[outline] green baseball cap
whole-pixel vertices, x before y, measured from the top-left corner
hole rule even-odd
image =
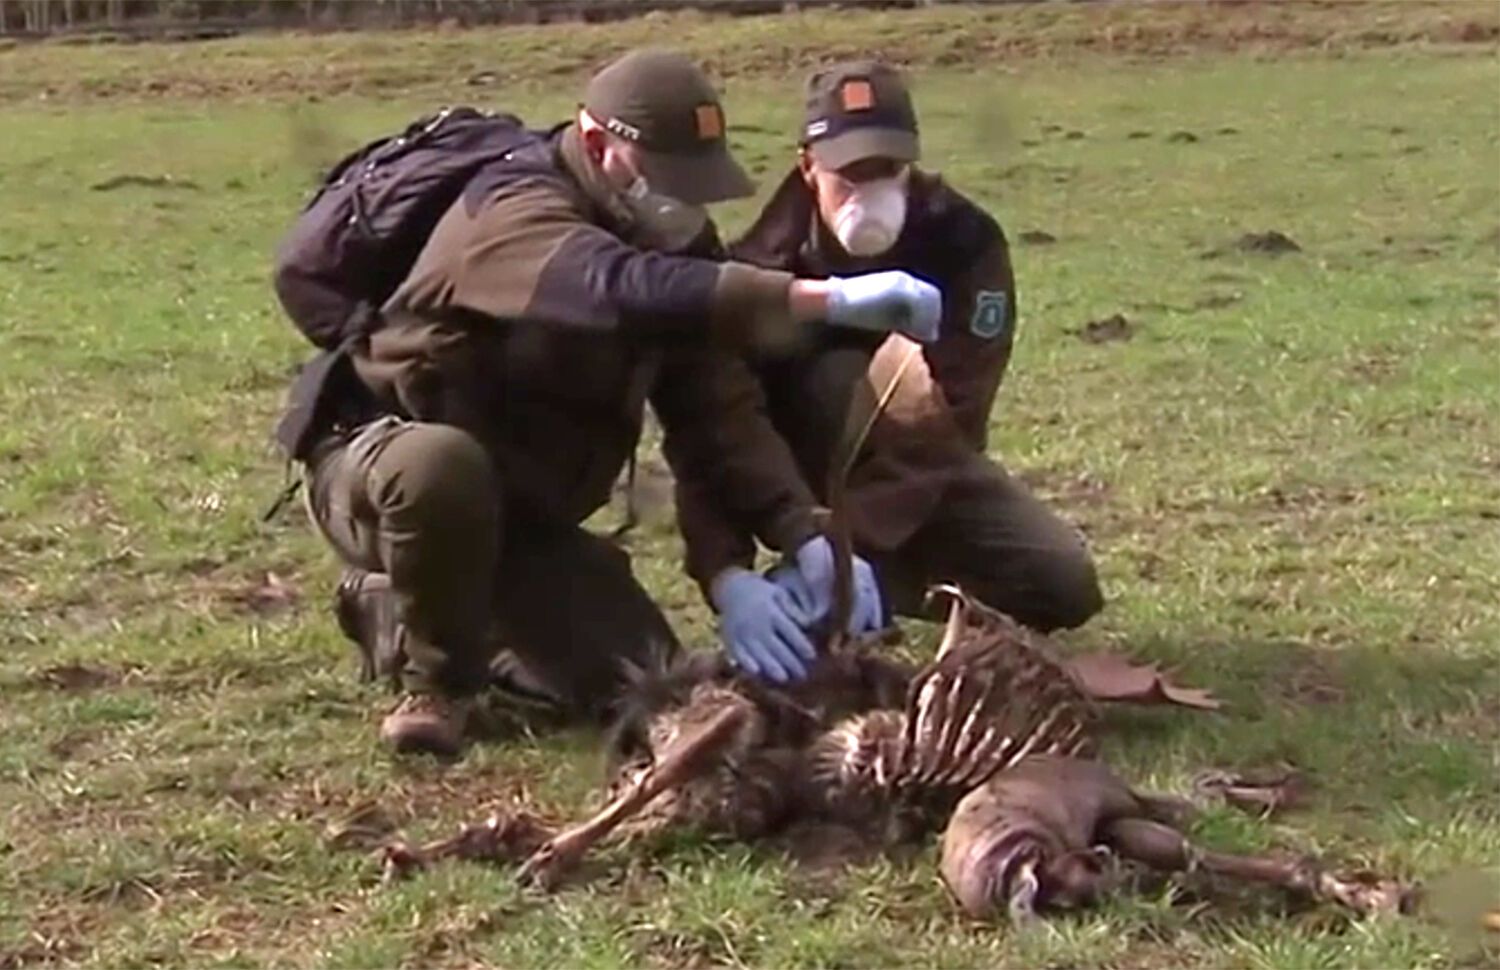
[[[622,56],[594,75],[586,90],[583,108],[609,131],[640,146],[642,173],[653,189],[694,205],[752,196],[755,186],[728,150],[724,113],[718,95],[704,73],[691,61],[677,52],[658,49],[638,49]]]
[[[838,169],[867,158],[880,157],[911,163],[921,156],[916,117],[910,95],[900,74],[892,67],[871,59],[837,64],[812,74],[806,87],[806,112],[800,143],[823,168]]]

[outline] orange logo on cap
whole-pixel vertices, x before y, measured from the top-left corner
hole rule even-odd
[[[701,105],[696,108],[695,117],[698,137],[703,140],[716,139],[722,137],[724,130],[724,121],[722,111],[718,105],[710,103]]]
[[[867,80],[848,80],[841,86],[840,94],[843,111],[857,111],[868,110],[874,107],[875,99],[872,84]]]

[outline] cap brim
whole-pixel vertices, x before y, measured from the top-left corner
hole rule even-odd
[[[652,189],[691,204],[702,205],[751,196],[755,193],[755,185],[742,168],[733,158],[724,143],[703,152],[685,153],[643,152],[641,161],[645,176]]]
[[[808,145],[807,149],[817,163],[825,169],[838,169],[869,158],[890,158],[905,163],[915,162],[920,156],[918,135],[901,129],[870,126],[855,128],[837,135],[816,141]]]

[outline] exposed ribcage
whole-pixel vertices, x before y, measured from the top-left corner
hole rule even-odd
[[[938,658],[913,679],[904,712],[878,711],[847,718],[816,741],[811,758],[814,784],[822,790],[822,801],[837,811],[872,800],[928,806],[943,811],[969,790],[1031,754],[1078,755],[1090,750],[1092,710],[1069,673],[1051,655],[1044,642],[1001,614],[959,596]]]

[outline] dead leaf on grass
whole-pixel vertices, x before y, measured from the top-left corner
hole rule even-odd
[[[1182,687],[1174,683],[1153,664],[1138,664],[1118,655],[1107,653],[1093,653],[1070,658],[1066,664],[1085,693],[1096,700],[1156,705],[1169,704],[1204,710],[1219,710],[1223,704],[1208,690]]]

